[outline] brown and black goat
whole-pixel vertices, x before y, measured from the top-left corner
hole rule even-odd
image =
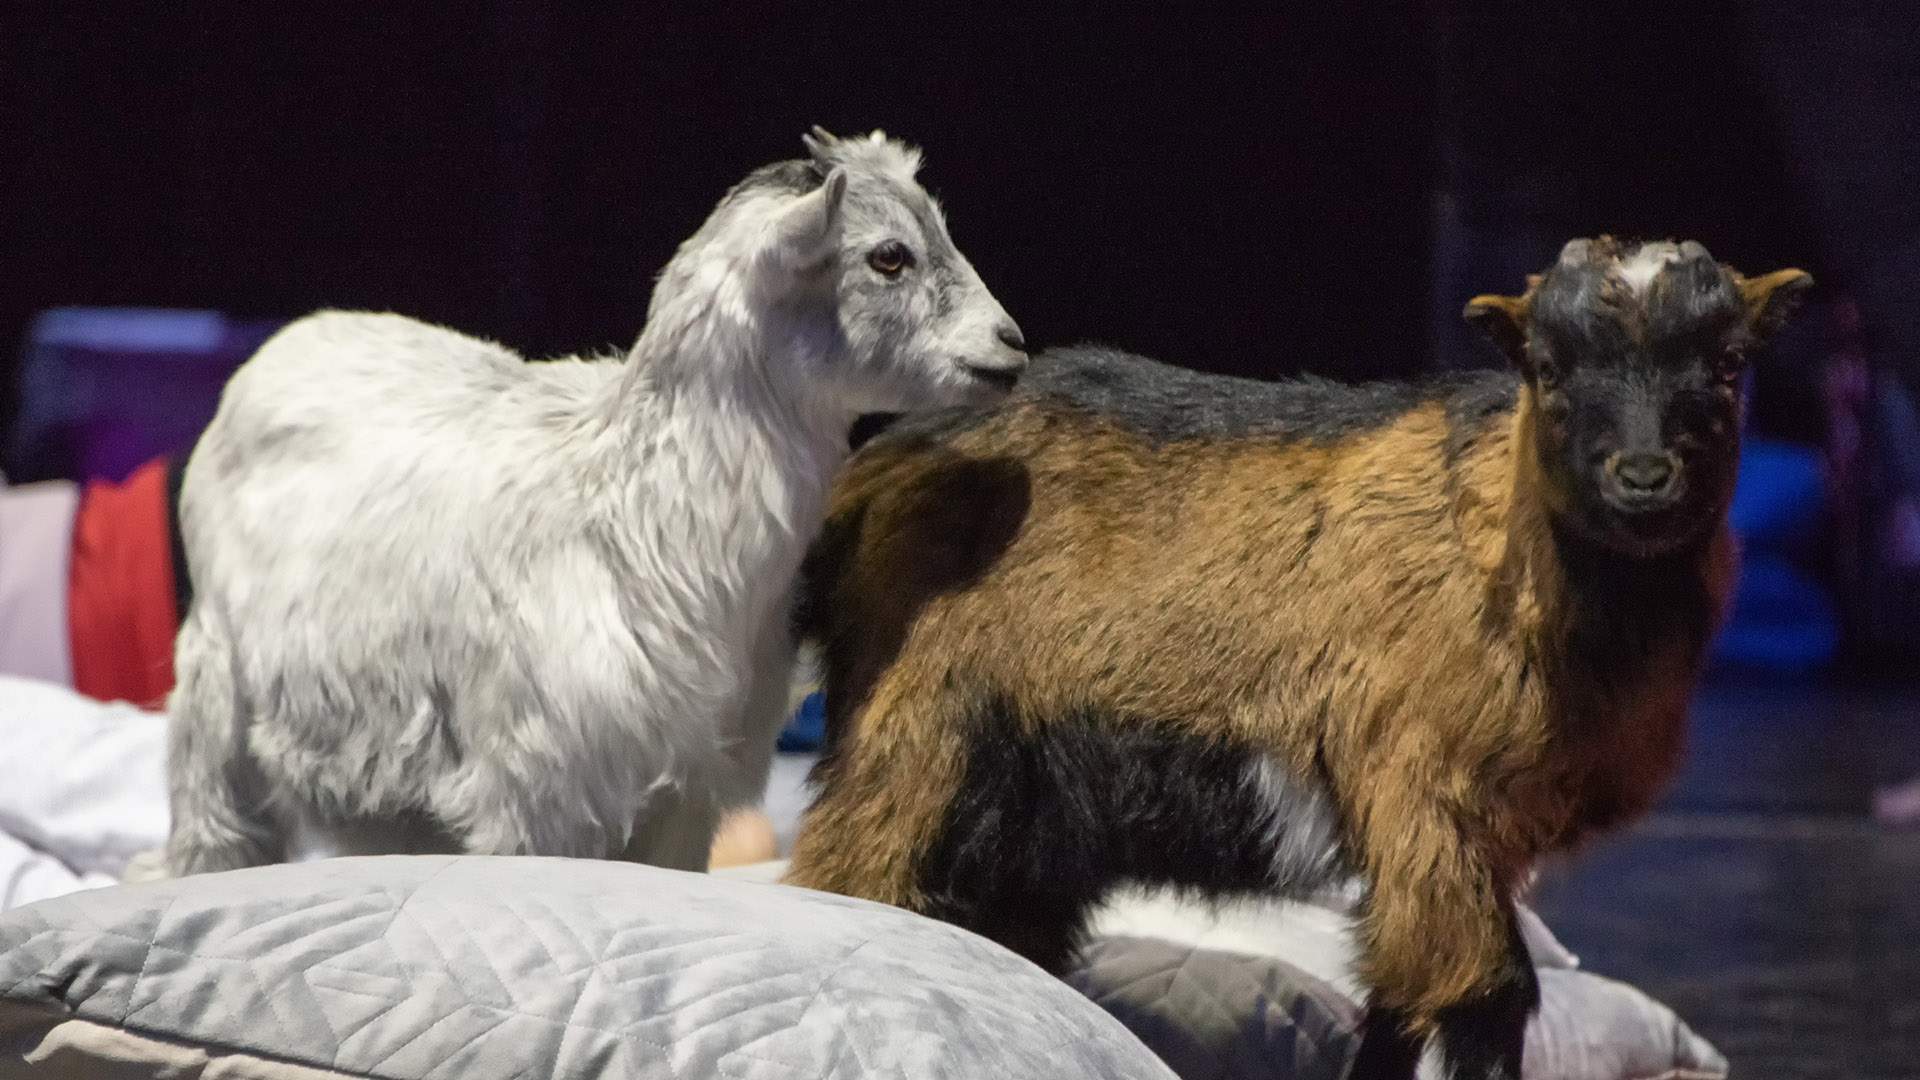
[[[1409,1075],[1429,1035],[1456,1077],[1518,1077],[1523,1032],[1538,989],[1514,922],[1513,896],[1539,858],[1643,812],[1676,768],[1690,692],[1734,580],[1736,551],[1725,520],[1738,460],[1742,359],[1778,324],[1810,279],[1795,269],[1747,279],[1691,243],[1628,244],[1575,240],[1521,297],[1479,296],[1465,308],[1518,368],[1410,384],[1262,383],[1199,375],[1110,351],[1080,347],[1042,356],[1008,404],[903,422],[866,445],[841,476],[827,529],[811,555],[801,625],[823,650],[830,738],[788,881],[907,907],[969,927],[1053,968],[1067,961],[1087,910],[1120,882],[1180,885],[1208,894],[1293,893],[1356,875],[1366,886],[1357,932],[1372,1000],[1356,1076]]]

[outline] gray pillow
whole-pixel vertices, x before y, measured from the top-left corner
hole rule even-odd
[[[1167,1080],[1168,1069],[1106,1012],[1019,958],[973,935],[893,908],[805,891],[618,863],[544,859],[421,856],[337,859],[78,893],[0,914],[0,1077],[34,1066],[60,1075],[252,1078],[378,1077],[395,1080],[628,1077],[659,1078],[1103,1078]]]
[[[1121,1020],[1183,1080],[1251,1080],[1258,1077],[1291,1080],[1344,1080],[1356,1051],[1360,1009],[1331,986],[1283,960],[1196,948],[1156,939],[1107,936],[1090,941],[1066,980]]]
[[[1360,986],[1351,971],[1351,940],[1337,897],[1320,904],[1281,902],[1202,904],[1163,891],[1122,893],[1096,918],[1093,937],[1068,981],[1122,1020],[1184,1080],[1341,1080],[1358,1048]],[[1523,924],[1541,984],[1542,1006],[1527,1028],[1524,1070],[1527,1080],[1719,1080],[1729,1073],[1725,1059],[1665,1006],[1630,986],[1577,969],[1577,961],[1530,912],[1522,908]],[[1431,1058],[1422,1067],[1422,1077],[1439,1075]]]

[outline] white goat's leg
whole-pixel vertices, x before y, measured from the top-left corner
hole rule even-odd
[[[287,858],[292,861],[344,856],[402,854],[454,854],[463,851],[462,846],[426,815],[409,813],[387,818],[357,818],[344,821],[321,821],[306,813],[289,831]]]
[[[616,841],[592,817],[578,788],[568,782],[566,768],[547,763],[521,762],[522,770],[509,769],[499,762],[469,758],[463,770],[435,786],[430,798],[432,817],[466,853],[492,855],[534,855],[579,858],[609,858],[617,852]]]
[[[724,780],[723,805],[728,810],[757,807],[763,802],[779,734],[805,694],[796,682],[798,649],[786,617],[787,606],[783,604],[778,617],[762,628],[756,640],[748,676],[748,685],[738,721],[724,750],[733,770]]]
[[[177,652],[180,681],[170,700],[167,764],[171,825],[164,858],[168,872],[176,876],[236,869],[280,861],[285,843],[279,825],[267,809],[266,786],[247,744],[248,710],[236,684],[231,640],[218,620],[196,604],[179,633]]]
[[[662,791],[649,801],[646,811],[636,820],[634,835],[621,856],[625,860],[672,869],[700,872],[708,870],[711,849],[722,816],[719,807],[709,792]]]

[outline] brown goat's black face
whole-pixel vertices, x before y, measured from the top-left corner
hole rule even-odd
[[[1604,238],[1573,241],[1524,298],[1477,297],[1467,313],[1506,347],[1533,391],[1534,439],[1550,505],[1564,523],[1623,553],[1651,557],[1699,539],[1722,518],[1732,496],[1739,455],[1740,383],[1746,356],[1783,319],[1792,297],[1811,282],[1806,274],[1791,270],[1747,280],[1719,264],[1698,243],[1625,245]]]

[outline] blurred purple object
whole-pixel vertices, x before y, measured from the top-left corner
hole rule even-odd
[[[282,324],[279,320],[235,320],[217,312],[169,309],[69,307],[43,311],[29,328],[21,376],[20,411],[7,468],[15,482],[37,479],[120,480],[139,465],[158,456],[185,453],[212,416],[227,378]]]

